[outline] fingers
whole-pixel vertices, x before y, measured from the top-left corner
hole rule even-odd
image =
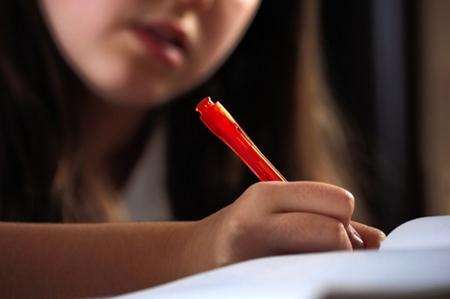
[[[231,208],[233,221],[227,223],[236,223],[239,229],[230,231],[238,231],[237,237],[231,239],[240,241],[232,244],[246,244],[241,248],[245,256],[252,256],[247,249],[252,248],[262,255],[339,250],[347,250],[367,248],[378,248],[384,236],[382,232],[374,228],[358,223],[350,221],[354,210],[354,198],[347,190],[331,185],[314,182],[265,182],[252,185]],[[245,239],[251,242],[241,242]]]
[[[266,182],[256,184],[249,188],[246,192],[249,197],[257,204],[262,205],[268,212],[273,213],[308,212],[324,215],[338,219],[345,224],[349,222],[354,210],[354,199],[350,192],[338,187],[328,184],[313,182]]]
[[[267,232],[267,241],[269,246],[272,250],[271,254],[280,254],[306,252],[313,252],[335,250],[351,250],[352,246],[345,227],[340,221],[334,218],[317,214],[305,213],[287,213],[276,215],[269,220]]]
[[[362,238],[359,234],[353,227],[353,226],[349,224],[346,228],[347,232],[353,248],[354,250],[363,249],[366,247]]]
[[[356,222],[352,221],[351,224],[358,232],[362,238],[365,244],[365,248],[368,249],[377,249],[379,248],[381,243],[386,237],[386,236],[381,230]]]

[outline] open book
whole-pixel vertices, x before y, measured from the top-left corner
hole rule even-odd
[[[139,298],[182,298],[186,299],[215,298],[250,298],[267,299],[281,298],[285,299],[378,298],[450,298],[450,215],[415,219],[395,228],[383,243],[379,251],[370,250],[366,251],[301,254],[262,258],[236,264],[215,270],[199,274],[157,287],[128,294],[121,297],[130,299]]]

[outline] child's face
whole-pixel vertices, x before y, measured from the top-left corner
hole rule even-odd
[[[75,71],[92,91],[103,98],[122,104],[138,103],[150,106],[171,98],[191,88],[202,80],[217,67],[235,45],[257,9],[260,0],[39,0],[54,38],[63,55]]]

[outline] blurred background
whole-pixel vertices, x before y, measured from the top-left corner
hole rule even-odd
[[[318,1],[310,0],[305,5],[319,5],[319,9],[322,32],[319,36],[328,81],[333,99],[344,114],[352,129],[356,131],[363,154],[360,162],[368,173],[369,177],[365,193],[375,223],[387,232],[409,219],[427,215],[450,214],[450,0],[365,0]]]

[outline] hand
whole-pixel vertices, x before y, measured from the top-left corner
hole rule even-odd
[[[191,252],[196,256],[193,266],[199,266],[198,271],[209,269],[253,258],[281,254],[338,250],[352,250],[355,242],[351,232],[350,223],[358,232],[365,243],[366,248],[378,248],[385,235],[380,231],[371,227],[351,221],[354,208],[354,198],[349,192],[341,188],[327,184],[312,182],[266,182],[253,185],[246,190],[233,204],[206,218],[196,223],[196,232],[192,242]]]

